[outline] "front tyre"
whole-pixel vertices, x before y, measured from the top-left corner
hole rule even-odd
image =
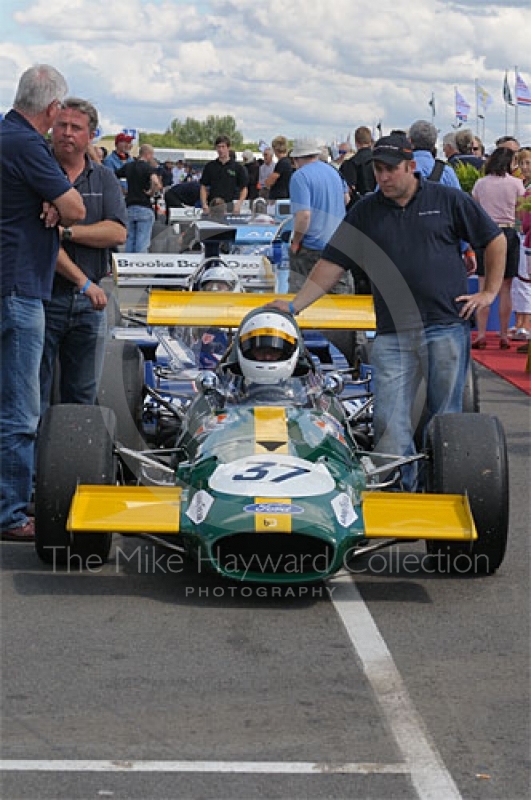
[[[35,503],[35,543],[37,554],[42,561],[54,566],[69,564],[74,568],[85,565],[90,557],[90,566],[95,567],[106,562],[111,546],[111,534],[71,534],[66,527],[71,502],[78,484],[112,485],[115,479],[116,466],[113,450],[116,422],[114,413],[109,409],[103,407],[64,404],[50,407],[44,415],[39,433],[37,457]]]
[[[435,416],[430,423],[427,434],[427,450],[429,458],[427,473],[427,492],[447,494],[467,494],[479,538],[470,544],[463,542],[427,540],[427,552],[433,556],[439,571],[473,575],[494,573],[502,563],[505,555],[508,534],[509,498],[507,452],[504,432],[498,418],[483,414],[472,413],[439,415]]]

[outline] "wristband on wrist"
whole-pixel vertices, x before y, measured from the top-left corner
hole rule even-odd
[[[294,316],[296,315],[296,313],[294,305],[292,301],[290,301],[288,305],[289,312]]]
[[[90,281],[92,280],[88,279],[87,280],[83,287],[79,290],[80,292],[80,294],[85,294],[87,290],[90,286],[92,282]]]

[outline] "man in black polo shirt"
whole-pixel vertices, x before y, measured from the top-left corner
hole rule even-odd
[[[48,406],[53,374],[57,356],[60,364],[60,399],[62,403],[94,404],[102,368],[106,330],[106,296],[99,283],[109,270],[110,248],[124,243],[126,238],[126,212],[124,199],[119,182],[111,170],[89,159],[85,151],[98,126],[98,115],[93,105],[79,97],[65,100],[52,129],[52,144],[55,157],[82,198],[86,211],[84,223],[60,228],[61,241],[51,299],[45,302],[45,343],[40,373],[41,391],[41,414]]]
[[[346,270],[362,269],[368,274],[373,290],[377,330],[372,353],[374,369],[374,429],[376,448],[379,452],[406,455],[414,454],[412,407],[422,376],[426,378],[429,415],[461,411],[464,385],[469,362],[470,342],[469,318],[477,309],[489,306],[496,297],[503,278],[505,261],[505,238],[490,218],[469,195],[454,188],[427,181],[417,172],[410,141],[402,133],[380,138],[373,151],[373,167],[380,190],[363,198],[349,212],[344,222],[338,227],[306,282],[291,303],[275,300],[276,307],[298,313],[332,288]],[[467,274],[460,250],[460,239],[470,242],[474,248],[484,247],[486,256],[486,280],[484,290],[474,295],[467,295]],[[402,469],[402,484],[407,491],[416,487],[416,467],[412,465]]]
[[[216,137],[215,146],[219,157],[207,163],[204,167],[200,181],[200,193],[201,205],[204,213],[209,213],[209,201],[215,198],[222,198],[227,205],[227,210],[236,214],[240,213],[241,203],[247,198],[248,175],[243,165],[236,162],[229,154],[230,142],[229,137],[223,135]]]

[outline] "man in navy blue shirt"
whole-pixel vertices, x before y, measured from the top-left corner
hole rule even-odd
[[[374,429],[376,450],[406,456],[414,453],[412,408],[422,376],[426,378],[429,415],[462,411],[463,392],[470,354],[470,317],[477,309],[487,307],[494,301],[503,278],[505,261],[505,239],[498,227],[470,196],[459,190],[424,180],[416,170],[411,143],[404,134],[394,134],[378,140],[373,151],[373,166],[380,191],[362,198],[352,209],[334,234],[306,282],[291,303],[275,301],[276,307],[298,313],[332,288],[346,270],[361,268],[368,274],[373,290],[377,330],[372,353],[375,376]],[[471,242],[473,247],[484,247],[487,255],[485,290],[474,295],[467,294],[467,274],[460,250],[461,239]],[[416,467],[411,465],[401,471],[403,487],[411,491],[416,486]]]
[[[86,217],[83,201],[53,157],[44,136],[53,124],[68,88],[63,76],[50,65],[38,65],[29,69],[21,76],[13,108],[0,123],[0,175],[1,220],[0,247],[2,254],[1,280],[2,310],[1,318],[0,457],[1,475],[0,523],[1,539],[13,541],[26,541],[34,538],[34,521],[27,516],[26,509],[31,496],[35,440],[40,411],[39,372],[44,340],[44,318],[43,301],[50,296],[59,242],[57,223],[68,226]]]
[[[60,403],[95,404],[103,363],[105,339],[107,330],[105,307],[107,303],[106,294],[99,284],[110,268],[110,248],[125,244],[127,229],[127,212],[119,181],[108,168],[91,160],[87,154],[87,148],[98,126],[98,113],[92,104],[80,98],[68,98],[62,105],[52,130],[52,144],[55,157],[82,198],[87,212],[84,222],[68,227],[60,226],[61,241],[51,299],[45,302],[45,343],[40,373],[41,387],[41,414],[47,409],[57,356],[60,364]]]

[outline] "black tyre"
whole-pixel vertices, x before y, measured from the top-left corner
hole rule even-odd
[[[340,331],[331,331],[323,330],[322,333],[331,343],[341,351],[347,360],[350,366],[355,366],[360,359],[360,351],[362,359],[367,355],[366,345],[367,341],[366,332],[356,330]]]
[[[418,452],[424,447],[423,435],[428,419],[428,412],[426,396],[426,384],[423,379],[418,390],[415,399],[412,414],[412,420],[414,428],[414,440]],[[480,413],[480,405],[478,379],[476,363],[471,360],[465,380],[463,391],[462,411],[465,413]]]
[[[476,363],[471,359],[463,392],[463,412],[468,413],[480,413],[480,400],[477,367]]]
[[[100,286],[104,291],[108,300],[111,295],[116,293],[117,289],[113,277],[110,275],[106,275],[108,276],[103,277],[100,282]]]
[[[107,305],[105,310],[106,314],[108,331],[111,331],[115,327],[121,326],[123,321],[119,305],[118,300],[115,294],[109,294]]]
[[[504,432],[497,418],[481,414],[450,414],[435,416],[429,425],[427,437],[427,451],[429,458],[427,473],[427,492],[448,494],[467,493],[479,538],[471,544],[448,541],[427,541],[427,551],[433,556],[439,570],[443,572],[450,571],[461,574],[490,574],[496,571],[503,561],[506,549],[508,532],[509,498],[507,452]]]
[[[71,502],[78,484],[110,485],[114,483],[116,469],[113,447],[116,420],[112,411],[101,407],[65,404],[49,407],[43,418],[38,437],[35,501],[35,542],[37,554],[42,561],[56,565],[70,564],[74,568],[84,565],[89,557],[92,568],[106,561],[111,545],[111,534],[71,534],[66,527]]]
[[[109,332],[113,327],[117,327],[121,325],[123,321],[118,300],[118,289],[112,276],[106,276],[100,280],[100,286],[105,292],[107,299],[107,305],[105,310],[107,322],[107,328]]]
[[[143,400],[144,372],[144,359],[142,353],[136,344],[132,342],[110,339],[106,345],[102,377],[100,383],[97,400],[98,404],[114,411],[117,423],[116,432],[116,440],[124,446],[136,450],[141,448],[142,441],[140,431]]]

